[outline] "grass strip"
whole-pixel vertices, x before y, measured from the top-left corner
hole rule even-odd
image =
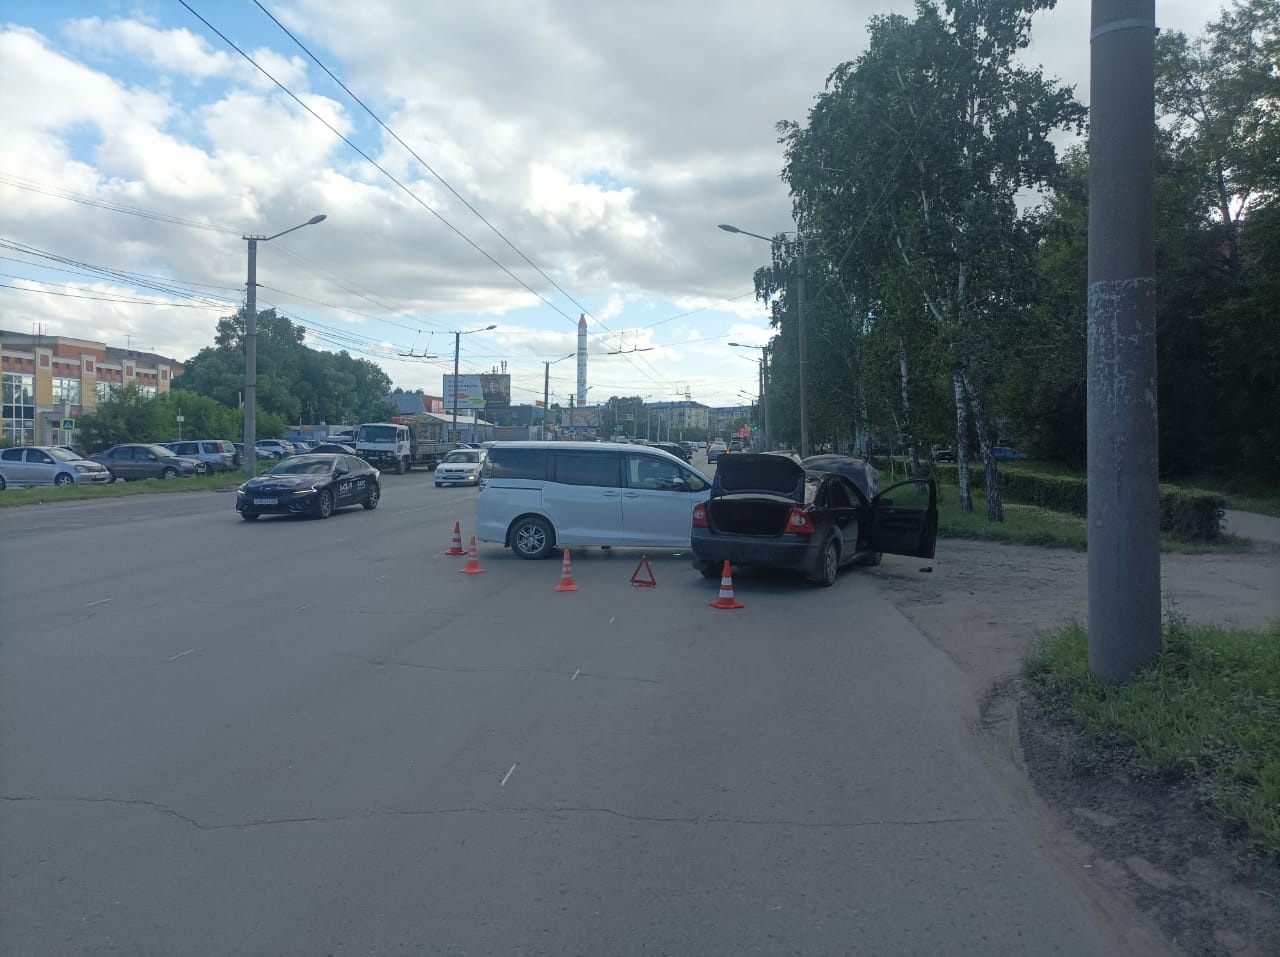
[[[1005,522],[990,522],[986,517],[986,495],[976,490],[972,491],[973,511],[968,513],[959,511],[958,490],[951,486],[939,485],[939,537],[1002,541],[1045,547],[1058,547],[1082,551],[1087,550],[1087,520],[1081,517],[1038,507],[1004,503]],[[1222,536],[1213,543],[1188,542],[1161,535],[1161,551],[1187,554],[1247,552],[1251,546],[1247,540],[1234,536]]]
[[[1094,679],[1088,669],[1088,632],[1078,622],[1046,637],[1023,669],[1033,691],[1048,709],[1080,722],[1097,742],[1131,748],[1151,774],[1193,779],[1210,811],[1227,824],[1244,830],[1250,842],[1268,854],[1280,856],[1280,622],[1260,631],[1188,624],[1172,620],[1163,631],[1163,651],[1158,661],[1126,684],[1114,685]]]
[[[226,472],[212,475],[170,479],[149,479],[98,485],[72,485],[60,487],[46,486],[23,488],[9,487],[0,493],[0,508],[49,503],[114,498],[154,493],[175,493],[195,491],[212,491],[235,488],[246,479],[242,472]]]

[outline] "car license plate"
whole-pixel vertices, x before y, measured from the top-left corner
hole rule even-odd
[[[253,503],[260,506],[277,505],[279,501],[275,498],[255,498]]]

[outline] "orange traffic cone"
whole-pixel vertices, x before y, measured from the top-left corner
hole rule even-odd
[[[742,602],[735,601],[730,571],[730,562],[726,560],[723,567],[721,584],[718,599],[710,603],[711,607],[722,609],[736,609],[745,607]]]
[[[446,555],[456,555],[458,556],[467,554],[462,545],[460,530],[460,524],[455,522],[451,546],[449,550],[444,553]]]
[[[558,592],[562,592],[575,591],[579,590],[573,579],[569,548],[563,550],[562,568],[560,581],[554,590]]]
[[[470,546],[468,558],[466,565],[460,572],[466,574],[476,574],[483,573],[487,570],[481,568],[478,561],[477,546],[475,537],[473,534],[470,539]]]

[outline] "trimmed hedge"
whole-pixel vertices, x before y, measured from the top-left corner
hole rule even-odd
[[[1002,494],[1006,501],[1087,517],[1087,481],[1084,477],[1055,474],[1041,474],[1026,466],[1006,464],[1000,468]],[[1220,537],[1226,498],[1216,493],[1161,484],[1159,489],[1160,531],[1177,539],[1200,542],[1214,541]],[[958,468],[951,464],[935,464],[934,469],[940,480],[952,485],[958,485]],[[970,465],[970,488],[979,491],[985,488],[985,473],[983,467]]]

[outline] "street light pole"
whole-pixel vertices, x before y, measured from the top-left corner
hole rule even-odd
[[[492,330],[497,326],[492,324],[484,328],[464,331],[455,331],[455,344],[454,367],[452,387],[452,420],[450,441],[458,441],[457,417],[458,409],[459,371],[460,339],[461,335]]]
[[[797,232],[794,242],[787,245],[794,245],[796,254],[797,306],[797,356],[799,387],[800,451],[801,458],[809,455],[809,434],[807,410],[807,347],[805,307],[805,283],[806,267],[805,248],[808,238]],[[728,224],[720,224],[719,228],[728,232],[746,235],[773,243],[773,238],[750,232]]]
[[[549,369],[551,365],[569,358],[573,358],[577,353],[572,353],[554,360],[544,361],[544,395],[542,425],[542,437],[545,442],[546,438],[546,430],[547,418],[549,411]]]
[[[729,346],[752,349],[760,348],[761,357],[758,361],[759,365],[759,392],[760,400],[762,440],[766,450],[772,448],[770,437],[768,404],[767,397],[768,363],[768,345],[758,346],[735,342],[728,342]]]
[[[248,243],[248,259],[246,301],[245,346],[245,376],[243,426],[245,450],[242,463],[247,478],[256,476],[257,463],[256,446],[256,297],[257,243],[274,239],[303,227],[317,224],[326,219],[326,214],[319,214],[302,224],[269,236],[242,236]]]

